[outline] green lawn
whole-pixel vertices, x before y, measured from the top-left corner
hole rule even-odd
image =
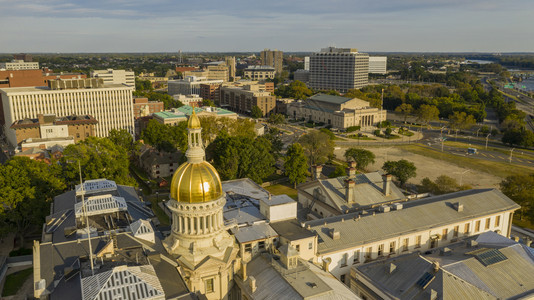
[[[522,174],[528,174],[534,172],[534,168],[520,166],[515,164],[503,163],[478,159],[473,156],[466,157],[454,155],[447,153],[443,153],[433,149],[426,148],[421,145],[411,144],[413,145],[400,145],[401,148],[410,152],[428,157],[445,161],[458,166],[472,169],[491,174],[503,178],[511,175]]]
[[[376,140],[373,138],[371,138],[367,136],[349,135],[351,136],[349,136],[347,137],[353,139],[366,140]]]
[[[33,272],[33,268],[29,268],[24,270],[11,274],[7,276],[2,294],[2,297],[11,296],[11,295],[15,295],[20,288],[27,279]]]
[[[158,204],[157,200],[155,197],[151,197],[150,200],[152,207],[152,209],[159,221],[162,226],[166,226],[170,225],[170,220],[163,210]]]
[[[534,229],[534,223],[530,222],[527,218],[528,217],[523,217],[523,221],[519,219],[519,214],[517,211],[514,215],[513,221],[513,225],[515,225],[524,228]]]
[[[294,199],[295,200],[297,200],[297,190],[292,187],[288,185],[282,184],[277,184],[264,188],[268,191],[274,195],[278,195],[285,194]]]

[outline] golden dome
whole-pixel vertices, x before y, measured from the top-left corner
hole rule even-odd
[[[212,165],[204,161],[199,163],[191,163],[187,162],[181,165],[176,171],[172,178],[170,190],[172,198],[179,202],[193,203],[208,202],[217,199],[223,195],[221,182],[218,173]]]
[[[195,129],[201,128],[201,124],[199,119],[195,112],[195,108],[193,106],[193,111],[190,117],[189,116],[188,124],[188,128]]]

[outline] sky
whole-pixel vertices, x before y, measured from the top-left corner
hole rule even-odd
[[[176,52],[180,49],[184,52],[256,52],[268,48],[290,52],[294,51],[315,52],[327,46],[356,48],[362,52],[534,52],[534,0],[349,0],[275,0],[267,1],[245,0],[118,0],[0,0],[3,15],[0,19],[0,53],[33,52]]]

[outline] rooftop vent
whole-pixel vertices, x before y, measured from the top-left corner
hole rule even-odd
[[[394,263],[390,263],[388,269],[388,274],[392,274],[396,269],[397,267]]]
[[[403,208],[403,204],[399,203],[396,203],[392,204],[393,211],[394,210],[401,210]]]
[[[388,212],[390,211],[390,207],[386,205],[383,205],[379,207],[379,211],[382,212]]]
[[[450,248],[446,247],[445,247],[440,250],[440,255],[443,256],[448,256],[452,255],[452,250]]]
[[[464,208],[464,205],[459,202],[457,202],[453,204],[454,209],[459,212],[463,212]]]
[[[331,229],[329,233],[330,233],[330,237],[334,240],[338,240],[340,237],[340,232],[338,230],[332,229]]]

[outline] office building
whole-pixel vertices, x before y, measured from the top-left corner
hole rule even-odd
[[[274,67],[266,66],[248,66],[244,71],[244,77],[253,80],[259,80],[274,79],[275,77],[275,69]]]
[[[15,87],[41,86],[45,86],[46,85],[44,80],[42,71],[38,69],[32,70],[0,70],[0,88]]]
[[[106,137],[111,129],[124,129],[133,135],[134,126],[132,88],[124,85],[104,85],[98,79],[83,79],[79,80],[49,80],[49,87],[28,87],[6,88],[0,89],[1,100],[0,123],[4,128],[4,132],[9,142],[13,145],[17,144],[15,131],[9,127],[17,120],[30,119],[36,119],[39,114],[54,114],[59,117],[74,115],[90,115],[98,121],[94,128],[95,136],[100,137]]]
[[[265,85],[259,84],[249,84],[242,86],[222,86],[220,93],[221,97],[220,104],[223,107],[227,107],[236,112],[250,114],[252,110],[252,107],[256,106],[261,109],[263,116],[268,115],[274,111],[276,104],[276,97],[270,94],[271,92],[266,91]]]
[[[219,83],[206,83],[204,84],[200,84],[200,97],[203,99],[210,100],[215,103],[218,103],[220,98],[220,90],[221,84]]]
[[[356,98],[351,99],[345,97],[322,94],[317,94],[303,101],[299,101],[288,104],[287,109],[287,113],[288,117],[296,119],[304,119],[318,123],[324,123],[330,125],[335,128],[344,129],[353,126],[361,126],[361,128],[369,128],[375,126],[386,119],[387,112],[370,106],[369,102]]]
[[[180,101],[182,104],[190,106],[194,106],[198,107],[203,105],[202,104],[203,98],[196,94],[189,95],[175,94],[177,95],[173,95],[174,100]]]
[[[90,78],[98,78],[102,79],[104,84],[123,84],[131,87],[135,87],[135,76],[133,71],[106,69],[108,70],[97,70],[91,71]]]
[[[210,80],[206,77],[186,76],[181,80],[168,80],[168,94],[172,96],[177,94],[186,95],[193,95],[191,94],[200,95],[201,93],[201,84],[219,85],[223,83],[223,80]]]
[[[304,70],[309,71],[310,69],[310,57],[308,56],[306,57],[304,57]]]
[[[341,48],[329,47],[321,50],[321,52],[315,53],[310,56],[310,79],[309,86],[316,90],[335,90],[344,93],[352,89],[362,88],[368,84],[369,57],[367,53],[361,53],[352,48]]]
[[[225,62],[228,68],[228,71],[229,81],[234,81],[236,76],[236,61],[235,57],[225,57]]]
[[[306,83],[308,83],[310,79],[310,73],[308,70],[298,69],[300,70],[296,70],[293,74],[295,82],[296,80]]]
[[[282,73],[283,69],[283,52],[278,50],[274,50],[266,49],[263,51],[261,51],[260,55],[261,65],[274,67],[275,69],[275,73],[278,75]]]
[[[33,62],[33,56],[31,54],[21,53],[19,54],[14,54],[13,57],[14,60],[22,60],[26,62]]]
[[[386,74],[387,72],[387,57],[385,57],[369,56],[369,73],[378,74]]]
[[[0,65],[0,69],[9,70],[34,70],[39,69],[39,63],[37,62],[27,62],[23,60],[13,60],[10,62],[1,62]]]

